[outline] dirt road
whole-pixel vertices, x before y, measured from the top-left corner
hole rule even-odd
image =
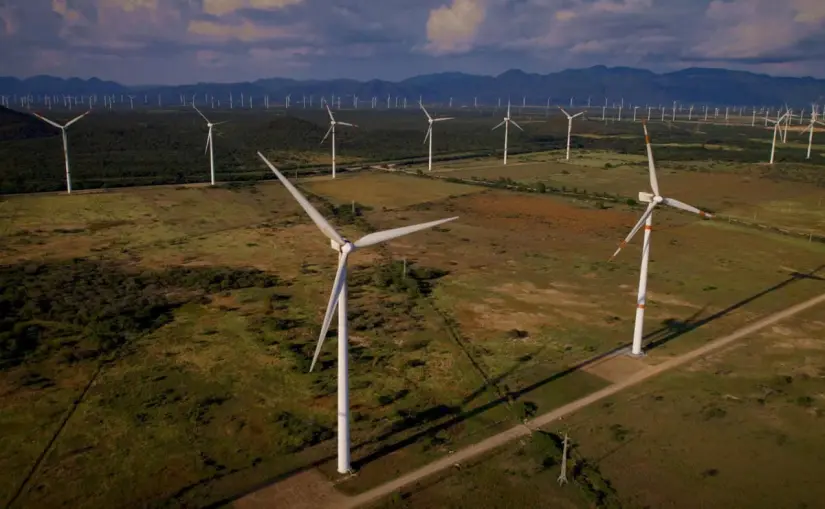
[[[695,360],[712,352],[720,349],[744,337],[817,305],[825,302],[825,294],[816,297],[754,322],[725,337],[713,341],[695,350],[642,370],[626,379],[529,421],[524,425],[517,426],[452,454],[373,489],[348,499],[337,508],[355,508],[378,500],[434,474],[450,468],[455,464],[465,462],[476,456],[486,453],[522,436],[529,435],[531,431],[547,425],[567,415],[577,411],[591,404],[657,375]]]

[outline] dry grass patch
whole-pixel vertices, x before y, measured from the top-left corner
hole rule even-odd
[[[337,204],[347,204],[352,201],[373,207],[383,207],[389,209],[403,208],[415,204],[441,200],[451,196],[464,195],[479,192],[481,189],[472,186],[419,178],[396,174],[371,172],[327,180],[315,180],[305,185],[309,190],[326,197]]]

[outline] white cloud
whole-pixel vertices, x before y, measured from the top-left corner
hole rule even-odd
[[[789,49],[809,37],[822,32],[825,19],[825,3],[821,0],[791,0],[787,2],[776,2],[772,0],[734,0],[730,1],[712,0],[705,13],[704,22],[706,36],[694,44],[693,51],[704,58],[717,59],[756,59]]]
[[[304,0],[203,0],[203,11],[208,14],[219,16],[231,13],[244,8],[253,8],[263,10],[275,10],[299,4]]]
[[[427,50],[434,54],[440,54],[461,53],[469,51],[472,47],[480,27],[485,19],[487,7],[484,0],[453,0],[451,6],[441,6],[431,11],[426,25],[427,39],[428,39]]]
[[[258,25],[246,20],[236,24],[222,23],[218,23],[210,21],[195,20],[190,22],[188,26],[188,33],[212,39],[223,40],[221,41],[236,40],[246,42],[250,42],[262,40],[284,38],[294,36],[299,33],[299,27],[286,27]]]

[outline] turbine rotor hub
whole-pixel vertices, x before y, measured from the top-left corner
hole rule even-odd
[[[664,199],[662,196],[657,195],[653,197],[653,201],[658,204],[658,203],[662,203]]]
[[[355,250],[355,246],[349,241],[346,239],[344,239],[344,244],[341,245],[339,249],[341,253],[345,253],[346,254],[350,253]]]

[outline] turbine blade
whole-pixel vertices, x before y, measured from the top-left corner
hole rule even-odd
[[[565,115],[568,119],[572,116],[562,108],[560,106],[559,108]]]
[[[494,130],[500,127],[505,124],[506,120],[503,120],[503,121],[491,129],[492,130]]]
[[[584,112],[580,112],[572,116],[572,118],[575,118],[579,116],[583,115]]]
[[[43,121],[59,129],[63,129],[63,126],[60,125],[55,122],[44,117],[38,114],[33,112],[32,114]]]
[[[342,252],[339,257],[339,262],[329,301],[325,314],[317,345],[314,353],[312,362],[309,371],[312,372],[319,356],[338,302],[345,279],[344,273],[346,269],[348,254],[347,252]]]
[[[697,208],[682,202],[671,198],[663,198],[663,203],[664,203],[672,207],[697,214],[705,218],[712,218],[712,215],[701,210]]]
[[[213,125],[213,127],[216,126],[230,122],[229,120],[225,120],[227,121],[223,121],[211,124]]]
[[[650,182],[652,190],[656,196],[660,196],[660,193],[655,169],[655,165],[653,157],[652,148],[650,143],[650,139],[647,128],[646,122],[643,122],[643,126],[645,137],[645,141],[649,165]]]
[[[390,240],[422,230],[434,227],[447,222],[455,220],[458,216],[450,218],[392,229],[369,234],[356,241],[354,244],[356,248],[362,248]]]
[[[298,202],[325,236],[340,246],[344,244],[344,240],[337,232],[325,219],[287,179],[258,151],[257,155],[261,158]]]
[[[425,144],[430,136],[432,131],[432,127],[430,126],[427,131],[425,135],[425,137],[422,143],[423,144]]]
[[[352,127],[358,127],[357,125],[345,122],[339,122],[341,121],[337,122],[338,125],[342,125]]]
[[[194,101],[193,103],[193,107],[198,114],[208,123],[210,122],[202,112],[195,106]]]
[[[74,123],[78,121],[90,113],[91,111],[89,110],[75,118],[65,124],[64,128],[67,128]]]
[[[436,122],[450,120],[454,119],[454,117],[442,117],[440,118],[435,119],[432,121]]]
[[[426,109],[420,101],[419,104],[420,107],[424,112],[428,119],[430,119],[432,118]]]
[[[333,127],[332,124],[320,142],[319,145],[322,145],[332,131]]]
[[[205,147],[204,154],[206,154],[209,148],[210,142],[211,144],[212,132],[211,127],[208,134]]]
[[[510,120],[510,123],[517,127],[519,129],[523,131],[524,131],[521,126],[517,124],[514,120]]]
[[[652,213],[656,206],[655,202],[651,202],[648,206],[645,212],[628,235],[620,244],[618,248],[611,257],[610,260],[614,259],[619,253],[630,241],[641,228],[644,224],[647,219]]]
[[[333,121],[335,120],[327,103],[325,103],[325,106],[329,116],[332,122]]]

